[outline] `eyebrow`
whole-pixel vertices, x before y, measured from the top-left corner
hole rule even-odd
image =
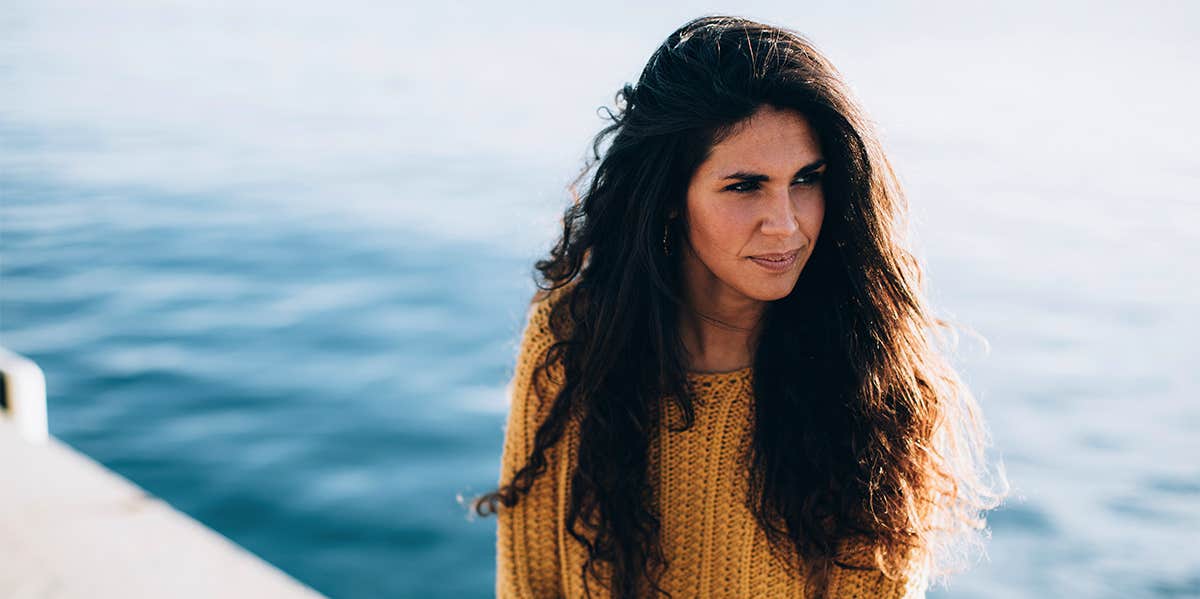
[[[735,180],[762,182],[770,181],[770,176],[763,174],[744,171],[739,171],[726,176],[722,180],[737,179]],[[815,161],[799,169],[792,178],[807,174],[825,165],[826,161],[822,158]]]

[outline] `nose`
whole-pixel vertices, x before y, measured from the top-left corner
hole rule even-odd
[[[783,190],[772,194],[766,201],[766,213],[763,217],[761,228],[763,234],[772,236],[791,237],[799,228],[798,215],[793,205],[790,190],[786,186]]]

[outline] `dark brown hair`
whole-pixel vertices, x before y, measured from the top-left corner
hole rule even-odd
[[[568,418],[581,413],[578,455],[567,516],[568,531],[589,550],[583,577],[600,561],[611,566],[611,596],[625,598],[658,585],[665,564],[658,537],[660,519],[647,476],[647,443],[659,424],[658,398],[671,397],[690,427],[694,416],[676,318],[681,305],[679,251],[661,252],[662,234],[672,210],[685,215],[687,183],[713,147],[763,104],[801,112],[817,132],[829,167],[823,179],[826,215],[816,246],[791,295],[769,303],[754,360],[755,425],[749,502],[774,551],[807,573],[811,595],[819,595],[833,567],[856,567],[838,560],[838,548],[852,540],[866,548],[871,564],[892,578],[918,560],[934,575],[949,573],[960,542],[975,542],[986,523],[981,512],[996,506],[1008,489],[1001,467],[994,489],[983,453],[989,441],[978,406],[938,346],[951,324],[933,315],[924,296],[922,268],[906,246],[907,203],[870,123],[834,66],[797,32],[737,17],[707,16],[690,21],[671,34],[651,56],[635,86],[625,85],[616,96],[617,111],[592,142],[592,156],[570,189],[576,200],[564,213],[562,235],[548,258],[536,262],[542,289],[571,288],[553,308],[551,322],[556,338],[534,377],[561,363],[566,378],[535,438],[533,451],[510,483],[473,501],[481,516],[514,505],[546,468],[545,451],[560,440]]]

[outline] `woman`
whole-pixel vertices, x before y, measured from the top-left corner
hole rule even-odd
[[[867,120],[833,66],[796,32],[734,17],[712,16],[692,20],[670,35],[651,57],[635,86],[626,85],[617,95],[618,112],[593,141],[593,158],[571,188],[577,200],[565,213],[562,236],[548,258],[535,264],[545,282],[531,305],[514,376],[499,489],[474,500],[476,513],[498,513],[496,591],[500,597],[922,597],[931,577],[949,571],[940,554],[954,542],[977,539],[984,512],[1004,495],[986,485],[981,452],[987,441],[976,403],[933,344],[945,322],[931,315],[922,291],[921,270],[901,239],[906,207],[895,177]],[[577,185],[596,166],[584,192]]]

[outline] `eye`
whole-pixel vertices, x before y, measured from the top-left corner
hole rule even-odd
[[[730,185],[723,189],[726,191],[745,194],[759,189],[759,183],[754,181],[745,181]],[[818,171],[809,173],[794,180],[793,184],[809,186],[815,185],[819,183],[823,177],[824,171]]]
[[[723,189],[727,191],[731,191],[739,193],[748,193],[758,188],[758,182],[747,181],[730,185]]]
[[[820,182],[825,171],[815,171],[808,174],[797,179],[794,183],[798,183],[804,185],[814,185]]]

